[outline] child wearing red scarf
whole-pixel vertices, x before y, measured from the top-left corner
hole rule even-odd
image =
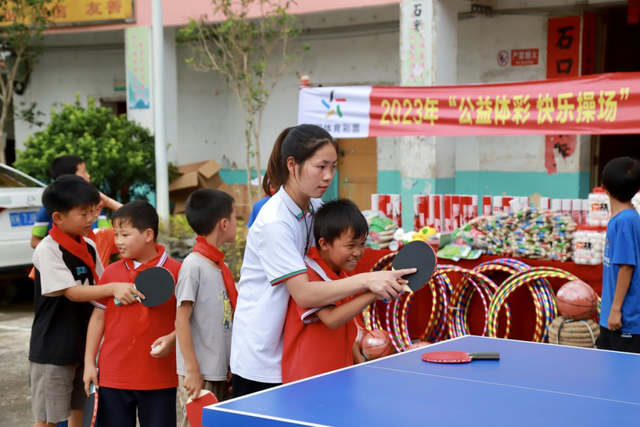
[[[284,329],[282,367],[282,381],[287,383],[354,365],[355,344],[357,329],[355,318],[363,309],[376,300],[376,295],[369,291],[328,306],[309,309],[302,308],[291,298],[289,302]],[[364,253],[368,229],[367,221],[354,203],[345,199],[325,203],[316,213],[313,230],[317,248],[311,247],[305,259],[309,281],[329,281],[347,278],[346,272],[355,269],[357,263]]]
[[[233,315],[238,295],[234,278],[231,271],[224,261],[224,255],[218,248],[224,244],[234,242],[236,237],[236,215],[233,197],[223,192],[210,189],[201,189],[192,193],[187,200],[185,208],[186,217],[193,230],[197,233],[196,244],[191,254],[185,258],[176,287],[177,309],[176,328],[178,340],[177,361],[177,370],[180,380],[179,395],[180,401],[184,408],[189,396],[198,396],[202,389],[209,390],[221,401],[231,398],[228,382]],[[188,419],[185,417],[181,426],[189,426]]]
[[[45,189],[42,200],[47,213],[53,220],[53,228],[34,250],[33,261],[35,270],[34,291],[35,313],[29,351],[32,404],[36,427],[54,424],[70,418],[73,425],[81,425],[85,397],[81,383],[87,328],[92,310],[91,301],[107,297],[118,297],[125,305],[135,301],[133,294],[134,288],[131,284],[112,283],[107,286],[94,286],[104,270],[93,241],[83,237],[91,229],[95,206],[100,203],[100,194],[96,188],[78,176],[68,175],[59,178]]]
[[[128,306],[116,305],[113,297],[98,301],[91,318],[87,335],[84,382],[87,393],[92,382],[99,387],[98,425],[107,426],[136,425],[136,417],[142,427],[176,427],[175,403],[178,380],[175,370],[175,329],[176,301],[174,296],[162,305],[149,308],[137,302]],[[181,263],[168,257],[163,246],[156,244],[159,219],[156,210],[147,201],[137,200],[124,205],[113,217],[116,244],[123,259],[107,267],[98,284],[105,286],[112,282],[126,282],[133,283],[140,272],[153,267],[164,267],[177,279]],[[95,362],[100,345],[98,370]]]

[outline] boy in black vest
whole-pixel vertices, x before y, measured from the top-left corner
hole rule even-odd
[[[54,426],[59,422],[69,419],[69,427],[80,427],[82,422],[82,409],[86,398],[83,381],[83,364],[87,328],[93,306],[88,302],[111,296],[117,298],[125,304],[136,302],[133,283],[113,283],[108,286],[94,286],[103,271],[103,266],[96,254],[95,244],[85,237],[95,219],[94,214],[96,206],[100,203],[100,192],[85,180],[75,175],[67,175],[61,177],[45,189],[42,199],[43,204],[54,223],[49,235],[36,247],[33,257],[35,269],[35,316],[31,335],[29,356],[32,405],[36,427]]]

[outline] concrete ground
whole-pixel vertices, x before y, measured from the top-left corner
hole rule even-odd
[[[0,311],[0,418],[4,427],[21,427],[33,425],[29,384],[29,373],[28,351],[31,327],[33,320],[33,308],[31,303],[26,303],[8,308],[4,307]]]
[[[33,305],[29,302],[0,308],[0,418],[2,427],[24,427],[33,425],[29,383],[29,371],[28,352],[31,327],[33,320]],[[178,426],[182,419],[182,410],[178,409]]]

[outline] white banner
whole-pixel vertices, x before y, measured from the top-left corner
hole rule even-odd
[[[371,86],[351,86],[349,87],[322,87],[299,90],[299,109],[298,124],[314,124],[324,128],[335,138],[365,138],[369,136],[370,107],[370,100]]]

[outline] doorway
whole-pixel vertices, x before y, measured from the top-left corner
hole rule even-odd
[[[119,116],[127,114],[127,110],[126,99],[122,97],[104,97],[100,99],[100,104],[102,107],[111,109],[114,115],[119,117]]]
[[[377,138],[342,139],[338,140],[339,149],[338,164],[338,194],[340,198],[347,198],[353,201],[362,210],[370,209],[371,201],[371,194],[377,193]]]
[[[605,27],[597,34],[605,37],[598,43],[605,48],[601,56],[602,63],[598,70],[605,73],[614,72],[640,72],[640,57],[635,50],[640,44],[640,24],[627,24],[628,7],[607,9],[599,21]],[[601,182],[602,172],[607,163],[614,158],[624,156],[640,159],[640,135],[602,135],[593,138],[591,179],[592,187],[599,186]]]

